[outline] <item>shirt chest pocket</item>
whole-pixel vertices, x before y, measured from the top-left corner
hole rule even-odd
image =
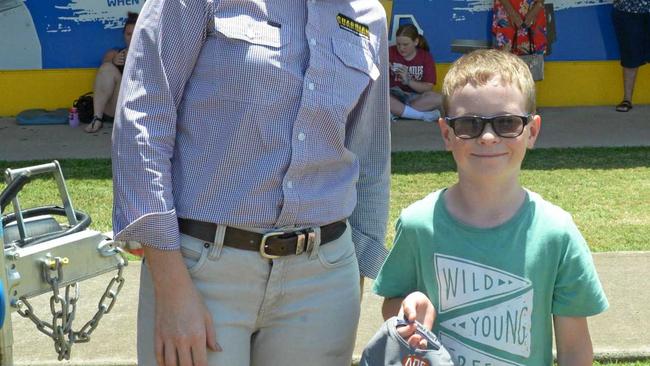
[[[270,93],[259,85],[281,85],[285,77],[286,51],[290,33],[287,24],[281,24],[268,20],[260,20],[247,15],[238,15],[234,16],[216,16],[214,20],[215,29],[209,36],[204,48],[210,48],[212,57],[205,58],[211,73],[214,77],[217,95],[221,98],[239,101],[249,101],[254,103],[269,104],[275,99],[273,96],[280,93]]]
[[[237,40],[245,42],[251,45],[259,45],[268,48],[277,49],[288,43],[288,32],[286,32],[287,25],[285,23],[284,30],[282,25],[276,22],[255,19],[249,16],[241,15],[239,16],[218,18],[220,17],[215,17],[215,30],[222,35],[232,40]]]
[[[357,103],[361,95],[368,86],[370,82],[376,80],[380,74],[375,57],[370,46],[369,41],[359,37],[357,42],[352,43],[347,40],[332,38],[332,48],[335,56],[331,92],[334,99],[334,104],[343,116],[347,116]]]

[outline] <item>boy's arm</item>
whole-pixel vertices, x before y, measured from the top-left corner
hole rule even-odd
[[[397,315],[401,307],[402,302],[406,298],[402,297],[397,297],[393,298],[385,298],[382,305],[382,315],[385,321],[390,318]]]
[[[564,366],[568,365],[575,366],[591,366],[593,362],[593,349],[589,333],[587,320],[586,317],[575,317],[553,316],[555,334],[556,338],[557,360],[559,366]]]

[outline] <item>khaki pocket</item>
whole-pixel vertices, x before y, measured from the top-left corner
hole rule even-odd
[[[180,233],[181,247],[181,254],[190,275],[194,274],[201,270],[207,261],[208,251],[209,253],[210,244],[196,238]]]
[[[321,245],[318,249],[318,259],[325,268],[336,268],[350,263],[356,260],[355,248],[351,238],[351,231],[349,225],[345,232],[337,239],[331,242]]]

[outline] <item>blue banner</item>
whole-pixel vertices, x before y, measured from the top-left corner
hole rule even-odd
[[[103,55],[109,48],[124,48],[122,30],[128,11],[139,12],[145,0],[0,0],[0,70],[71,68],[99,67]],[[394,0],[390,25],[392,35],[400,22],[415,22],[419,26],[430,45],[432,54],[438,62],[450,62],[461,56],[451,51],[451,42],[456,39],[491,40],[492,0]],[[618,59],[618,48],[611,22],[611,0],[546,0],[554,5],[557,37],[548,60],[569,61]]]
[[[113,48],[124,48],[122,31],[128,11],[139,12],[145,0],[0,0],[0,56],[0,70],[70,68],[98,67],[106,50]]]
[[[461,55],[451,51],[452,40],[467,39],[487,41],[491,40],[492,0],[394,0],[389,34],[393,35],[400,23],[416,22],[430,46],[433,55],[437,62],[452,62]],[[552,45],[552,53],[546,60],[555,61],[610,60],[619,58],[618,47],[611,22],[611,0],[547,0],[546,3],[553,3],[555,11],[556,41]]]

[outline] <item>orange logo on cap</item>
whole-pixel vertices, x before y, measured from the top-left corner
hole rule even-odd
[[[425,360],[415,355],[409,355],[402,360],[402,365],[405,366],[430,366],[428,362]]]

